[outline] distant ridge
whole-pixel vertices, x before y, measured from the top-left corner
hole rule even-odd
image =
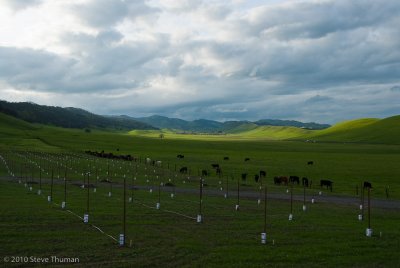
[[[0,112],[4,113],[31,123],[37,123],[67,128],[97,128],[119,130],[144,129],[157,129],[154,127],[149,125],[135,120],[131,118],[110,118],[94,114],[82,109],[70,107],[65,108],[59,107],[40,105],[30,102],[13,103],[13,102],[0,101]]]
[[[244,125],[244,126],[248,127],[252,125],[255,126],[289,126],[302,128],[309,129],[323,129],[331,126],[327,124],[309,123],[305,123],[297,121],[291,120],[264,119],[253,122],[247,121],[232,121],[220,122],[211,120],[201,119],[192,121],[188,121],[176,118],[169,118],[164,116],[154,115],[153,116],[138,118],[134,118],[134,119],[151,125],[158,128],[163,129],[168,129],[185,131],[200,132],[229,132],[234,131],[239,127]]]

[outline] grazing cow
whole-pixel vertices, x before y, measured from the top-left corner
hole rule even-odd
[[[185,174],[186,174],[188,170],[187,167],[183,167],[181,168],[180,169],[180,173]]]
[[[291,176],[290,175],[289,180],[292,184],[297,183],[298,185],[300,181],[298,176]]]
[[[307,165],[313,165],[315,163],[313,161],[309,161],[308,160]]]
[[[244,160],[245,161],[249,161],[251,159],[246,157]]]
[[[287,185],[288,183],[288,178],[285,176],[275,176],[274,179],[274,184],[283,184]]]
[[[212,168],[217,169],[215,168],[219,168],[219,164],[211,164]]]
[[[254,178],[256,183],[258,183],[259,179],[260,178],[258,174],[257,175],[256,173]]]
[[[329,180],[323,179],[321,179],[320,182],[320,187],[326,186],[327,189],[330,189],[331,193],[332,191],[332,186],[333,182]]]
[[[266,176],[266,171],[260,170],[259,174],[260,178],[265,178]]]
[[[229,160],[229,157],[226,156],[222,159],[225,160]]]
[[[208,176],[209,174],[207,170],[202,170],[202,174],[201,172],[202,176]]]
[[[178,153],[177,158],[182,159],[184,158],[184,155],[180,154],[179,155]]]
[[[308,178],[304,177],[302,179],[302,184],[304,187],[308,187],[309,185],[309,183]]]
[[[367,188],[372,189],[372,184],[370,182],[364,181],[363,183],[363,187],[364,189]]]
[[[247,177],[247,173],[242,173],[241,176],[242,181],[246,181]]]

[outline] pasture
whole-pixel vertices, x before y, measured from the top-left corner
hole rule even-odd
[[[374,207],[374,199],[388,199],[394,202],[400,198],[399,174],[400,145],[340,143],[308,143],[301,141],[276,141],[261,139],[246,140],[226,137],[167,137],[163,139],[115,132],[71,130],[29,125],[29,130],[21,123],[18,130],[8,129],[0,149],[0,154],[4,160],[0,164],[1,185],[0,189],[2,218],[0,242],[2,256],[27,256],[46,257],[51,256],[78,257],[82,265],[108,266],[225,267],[305,266],[310,267],[359,266],[400,266],[400,260],[398,256],[400,231],[398,227],[400,208]],[[305,176],[314,182],[306,191],[307,211],[302,210],[303,201],[293,201],[294,220],[289,222],[290,204],[287,191],[291,187],[273,184],[273,176]],[[372,182],[372,226],[374,233],[372,237],[365,237],[367,220],[358,221],[360,189],[363,181]],[[319,202],[319,179],[329,179],[334,182],[332,194],[323,188],[323,196],[340,197],[355,197],[356,202],[348,204]],[[131,154],[137,161],[112,160],[84,154],[84,150],[111,152],[116,155]],[[126,247],[118,247],[118,236],[123,230],[123,181],[125,177],[126,183]],[[259,186],[268,188],[266,223],[267,245],[260,244],[260,234],[264,228],[264,195]],[[206,169],[210,175],[204,178],[201,211],[203,223],[195,222],[200,208],[199,194],[200,188],[199,174]],[[253,177],[261,170],[266,171],[267,177],[256,183]],[[301,199],[303,188],[299,185],[293,185],[293,194]],[[89,224],[83,224],[82,218],[88,207],[89,194]],[[220,175],[210,166],[218,162],[222,171]],[[235,210],[238,186],[240,209]],[[152,165],[147,159],[161,161],[161,165]],[[67,192],[66,209],[60,208]],[[188,174],[178,172],[181,167],[187,167]],[[50,203],[46,198],[51,192],[53,197]],[[283,198],[271,198],[275,195],[287,195]],[[242,173],[248,173],[246,180],[242,180]],[[311,205],[310,198],[315,197],[316,203]],[[385,193],[389,186],[389,198]],[[160,209],[156,209],[156,203],[160,203]],[[185,158],[176,158],[181,153]],[[36,194],[41,187],[41,195]],[[313,160],[313,165],[306,164]],[[228,191],[228,198],[223,197]]]

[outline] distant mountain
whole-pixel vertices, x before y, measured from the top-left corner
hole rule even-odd
[[[222,128],[223,124],[219,122],[210,120],[201,119],[192,121],[188,121],[176,118],[170,118],[158,115],[154,115],[149,117],[135,118],[137,120],[141,122],[146,123],[158,128],[165,129],[170,129],[178,131],[199,132],[217,132]]]
[[[311,129],[323,129],[331,126],[327,124],[309,123],[303,123],[298,121],[290,120],[279,120],[267,119],[259,120],[255,122],[245,121],[231,121],[221,122],[210,120],[201,119],[192,121],[188,121],[180,119],[174,118],[170,118],[158,115],[154,115],[149,117],[135,118],[137,120],[151,125],[158,128],[165,129],[171,129],[180,131],[195,132],[236,132],[240,129],[247,129],[252,127],[261,126],[291,126],[300,128]]]
[[[293,120],[285,120],[267,119],[263,119],[255,122],[254,123],[258,125],[265,126],[265,125],[274,126],[291,126],[300,128],[311,129],[316,129],[314,130],[320,129],[324,129],[330,127],[330,125],[328,124],[320,124],[312,122],[308,123],[305,123]]]
[[[81,109],[69,107],[66,108],[40,105],[30,102],[11,103],[13,102],[0,101],[0,112],[7,114],[31,123],[37,123],[67,128],[98,128],[120,130],[143,129],[157,129],[154,127],[149,125],[135,120],[131,118],[111,118],[97,115]]]

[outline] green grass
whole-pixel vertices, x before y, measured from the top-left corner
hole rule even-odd
[[[179,194],[173,199],[163,193],[161,197],[161,210],[153,209],[157,200],[156,195],[143,191],[134,191],[135,202],[127,204],[127,231],[128,241],[132,240],[132,247],[119,248],[116,242],[89,225],[84,225],[79,218],[61,209],[59,205],[63,199],[63,188],[57,184],[53,190],[53,205],[47,202],[46,197],[49,193],[49,185],[43,186],[43,194],[39,197],[35,192],[37,185],[32,192],[20,184],[0,181],[0,193],[3,201],[0,205],[2,215],[0,240],[1,256],[72,257],[79,258],[81,265],[127,267],[257,267],[274,266],[285,267],[289,266],[316,267],[374,267],[378,266],[395,267],[400,264],[398,255],[400,231],[397,226],[400,216],[397,210],[373,209],[372,225],[375,234],[371,239],[364,236],[367,222],[359,222],[356,218],[358,211],[355,207],[341,206],[329,204],[309,204],[309,210],[305,212],[301,211],[301,203],[294,202],[294,221],[288,222],[289,205],[287,201],[268,200],[267,233],[268,245],[260,245],[260,233],[263,229],[263,207],[257,205],[254,200],[241,200],[241,207],[239,212],[234,210],[235,199],[225,199],[221,197],[205,197],[203,205],[204,223],[198,224],[193,220],[168,212],[172,211],[195,217],[198,210],[198,200],[196,196]],[[107,197],[108,188],[99,187],[96,193],[90,192],[90,206],[89,221],[117,239],[122,230],[122,190],[118,188],[114,189],[112,198]],[[68,191],[67,209],[81,216],[85,213],[87,190],[76,187],[70,187]]]
[[[209,188],[216,189],[228,179],[230,192],[234,192],[237,179],[245,172],[250,175],[242,189],[257,190],[253,177],[260,170],[267,170],[266,183],[270,192],[283,193],[287,188],[273,185],[272,177],[278,175],[291,175],[306,176],[314,180],[313,193],[319,192],[318,182],[321,177],[334,180],[334,195],[355,195],[355,186],[366,180],[374,184],[373,198],[385,198],[385,187],[390,185],[390,199],[400,199],[400,185],[398,178],[400,171],[400,144],[338,143],[272,140],[290,136],[291,128],[248,128],[246,135],[237,134],[221,135],[179,135],[165,130],[165,139],[160,139],[157,131],[138,131],[129,134],[94,130],[90,133],[80,130],[33,125],[4,116],[0,120],[0,155],[7,158],[12,169],[24,181],[26,176],[37,179],[40,175],[35,163],[45,168],[42,196],[35,194],[39,184],[33,184],[33,192],[19,183],[0,180],[0,248],[1,256],[45,256],[79,257],[82,266],[145,267],[256,267],[274,266],[281,267],[295,266],[314,267],[396,267],[400,265],[398,254],[400,232],[398,225],[400,218],[399,210],[373,208],[372,228],[376,234],[371,238],[365,238],[366,222],[357,221],[358,207],[316,203],[306,212],[301,211],[301,203],[295,202],[293,223],[287,220],[289,209],[288,201],[269,200],[267,223],[268,245],[260,245],[260,233],[263,227],[263,208],[258,206],[255,200],[241,200],[240,212],[234,211],[235,199],[205,196],[204,201],[204,224],[198,224],[193,220],[166,211],[174,211],[194,218],[198,210],[198,195],[179,194],[172,200],[166,192],[161,194],[161,211],[141,205],[154,207],[157,200],[157,175],[165,181],[170,177],[178,187],[198,188],[198,182],[194,177],[200,169],[208,169],[213,175],[205,179]],[[85,150],[102,151],[138,156],[143,160],[147,157],[163,161],[164,169],[153,170],[142,163],[138,170],[137,184],[151,186],[155,189],[151,195],[148,191],[135,191],[136,202],[128,205],[128,239],[133,241],[133,248],[119,248],[115,242],[92,227],[85,225],[75,216],[58,208],[63,196],[62,182],[57,176],[63,177],[63,168],[59,170],[56,163],[68,155],[68,180],[82,182],[81,172],[98,169],[99,179],[106,178],[107,160],[88,158],[81,153]],[[90,222],[116,238],[121,231],[122,195],[121,188],[115,187],[111,198],[106,197],[110,187],[101,184],[96,193],[90,192]],[[86,190],[68,184],[67,208],[79,215],[84,215],[86,204]],[[125,173],[130,180],[135,169],[127,161],[110,163],[112,181],[120,184]],[[398,118],[360,123],[358,129],[392,126]],[[49,204],[45,198],[49,193],[49,172],[52,168],[55,173],[54,204]],[[187,166],[191,171],[192,179],[174,172],[175,167]],[[211,168],[210,163],[220,163],[223,173],[221,180]],[[7,168],[0,161],[0,176],[7,176]],[[176,154],[185,154],[185,159],[177,159]],[[315,161],[313,167],[305,164],[311,160]],[[295,187],[295,193],[300,194],[302,189]],[[223,156],[229,156],[230,161],[224,161]],[[266,138],[267,133],[276,133]],[[246,156],[251,160],[244,162]]]

